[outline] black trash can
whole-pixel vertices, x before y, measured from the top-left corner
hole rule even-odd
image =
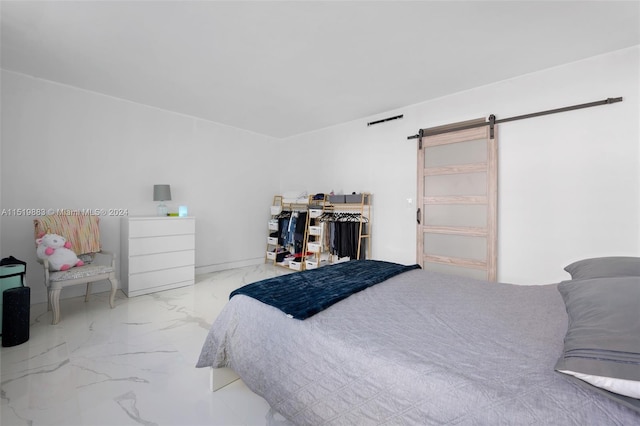
[[[0,260],[0,331],[3,335],[2,342],[2,346],[14,346],[23,343],[29,339],[30,292],[30,288],[25,287],[26,262],[19,260],[12,256]]]
[[[30,302],[30,287],[16,287],[4,291],[3,295],[2,347],[16,346],[29,340]]]

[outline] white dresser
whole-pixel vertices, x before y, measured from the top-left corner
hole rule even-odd
[[[122,217],[121,232],[121,275],[122,289],[127,296],[131,297],[194,284],[195,280],[195,217]]]

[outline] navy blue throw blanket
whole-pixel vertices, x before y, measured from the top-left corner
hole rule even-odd
[[[248,296],[275,307],[291,317],[302,320],[306,319],[351,295],[406,271],[420,268],[418,264],[409,266],[389,262],[370,260],[353,260],[346,262],[268,279],[247,285],[235,290],[230,294],[230,298],[239,294]]]

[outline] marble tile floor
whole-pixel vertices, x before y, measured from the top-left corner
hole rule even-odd
[[[31,305],[30,341],[14,347],[2,347],[0,351],[0,422],[2,426],[25,425],[64,425],[68,426],[101,425],[270,425],[287,424],[280,415],[272,411],[264,399],[251,392],[240,379],[212,394],[209,390],[209,370],[194,368],[202,345],[211,324],[226,302],[231,291],[247,283],[286,273],[285,269],[267,265],[258,265],[196,276],[196,285],[132,298],[128,298],[119,290],[114,310],[108,308],[108,293],[96,293],[87,304],[82,298],[61,299],[61,322],[51,326],[51,315],[45,304]]]

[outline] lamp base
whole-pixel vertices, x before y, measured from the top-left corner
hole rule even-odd
[[[158,205],[157,210],[157,215],[160,216],[167,216],[168,214],[168,210],[167,206],[162,203]]]

